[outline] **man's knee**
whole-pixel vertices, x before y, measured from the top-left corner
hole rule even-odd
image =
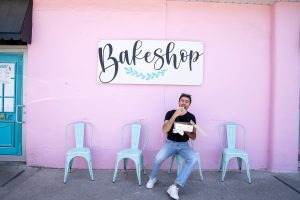
[[[155,157],[154,162],[156,164],[160,164],[164,161],[164,157],[163,157],[159,154],[158,153]]]
[[[192,163],[190,164],[195,164],[197,162],[197,158],[195,154],[191,154],[193,155],[190,155],[187,161],[188,162]]]

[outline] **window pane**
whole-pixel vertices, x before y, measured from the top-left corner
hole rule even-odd
[[[7,83],[4,84],[4,96],[9,97],[14,97],[14,84],[15,86],[14,81],[14,79],[10,79]]]
[[[3,85],[0,80],[0,96],[4,95],[3,94]]]
[[[3,97],[0,96],[0,112],[3,112]]]
[[[14,112],[14,98],[4,98],[4,112]]]

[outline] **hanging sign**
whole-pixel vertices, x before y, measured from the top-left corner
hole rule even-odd
[[[103,40],[99,42],[98,49],[98,70],[97,79],[99,83],[134,84],[159,84],[182,85],[201,85],[203,81],[203,45],[201,42],[187,41],[173,41],[151,40]]]

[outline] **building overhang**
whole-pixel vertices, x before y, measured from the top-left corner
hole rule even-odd
[[[1,0],[0,7],[0,42],[2,43],[17,42],[27,44],[31,44],[32,34],[32,16],[33,0]]]

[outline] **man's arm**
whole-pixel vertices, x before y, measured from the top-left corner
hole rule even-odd
[[[196,138],[196,130],[194,126],[193,128],[193,132],[185,132],[188,136],[190,138],[193,140],[197,139]]]
[[[172,127],[173,123],[174,123],[176,118],[179,116],[184,115],[187,111],[183,108],[181,107],[177,109],[169,120],[165,120],[162,128],[162,131],[167,134],[170,130]]]
[[[165,134],[167,134],[171,128],[173,123],[174,123],[174,119],[173,121],[172,118],[169,120],[165,120],[163,125],[162,130]]]

